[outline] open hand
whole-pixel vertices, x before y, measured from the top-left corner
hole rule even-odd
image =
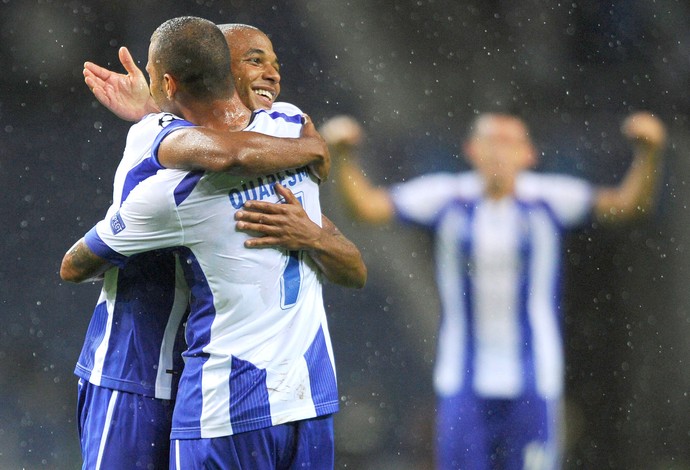
[[[119,51],[119,58],[127,74],[120,74],[90,62],[85,62],[83,73],[85,82],[98,101],[120,118],[127,121],[136,122],[149,113],[158,111],[150,96],[147,80],[142,72],[136,65],[130,53],[126,47],[121,47]]]

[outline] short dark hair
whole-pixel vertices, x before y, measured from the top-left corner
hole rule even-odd
[[[222,98],[230,95],[235,87],[230,68],[230,54],[228,46],[220,29],[213,22],[197,17],[186,16],[171,19],[161,24],[151,36],[152,54],[155,60],[153,64],[162,74],[167,73],[173,76],[189,94],[196,98],[205,100]]]

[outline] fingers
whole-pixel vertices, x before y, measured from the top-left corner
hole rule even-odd
[[[140,69],[136,65],[129,51],[126,47],[121,47],[119,50],[119,57],[120,61],[128,74],[133,75],[141,75],[142,73]]]
[[[276,183],[274,186],[276,193],[280,196],[284,198],[286,203],[291,204],[300,204],[298,200],[292,192],[291,190],[280,184]]]
[[[84,68],[83,73],[86,78],[88,76],[101,81],[106,81],[110,76],[113,72],[98,65],[94,63],[90,62],[84,62]]]
[[[281,247],[280,239],[273,237],[266,236],[259,238],[255,238],[249,239],[245,241],[244,246],[248,248],[274,248]]]
[[[628,138],[641,141],[651,145],[660,146],[664,144],[666,137],[666,131],[663,122],[656,116],[648,112],[638,112],[625,119],[621,127],[622,132]]]
[[[355,119],[349,116],[341,115],[329,119],[320,129],[320,133],[329,145],[343,145],[356,146],[360,144],[363,138],[363,129]]]

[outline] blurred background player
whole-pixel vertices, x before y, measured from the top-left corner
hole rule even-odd
[[[395,219],[416,224],[434,233],[437,281],[442,307],[434,380],[438,401],[436,432],[436,460],[439,469],[553,469],[559,467],[560,403],[563,391],[564,363],[559,312],[560,247],[564,230],[583,224],[591,213],[602,222],[618,222],[648,213],[653,207],[666,134],[664,125],[650,113],[634,113],[624,120],[621,130],[633,147],[634,159],[625,177],[617,187],[598,187],[573,177],[527,171],[536,163],[536,152],[526,125],[519,117],[505,114],[480,114],[472,125],[463,149],[473,170],[468,172],[428,174],[388,188],[376,187],[365,177],[355,156],[363,138],[363,128],[353,119],[344,115],[332,118],[319,129],[331,148],[340,195],[355,219],[371,223],[386,223]]]

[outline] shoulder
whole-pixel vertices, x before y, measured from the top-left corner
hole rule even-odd
[[[463,172],[459,173],[445,172],[436,172],[422,175],[411,179],[396,186],[401,189],[406,188],[424,188],[424,190],[439,194],[446,194],[450,196],[466,197],[473,194],[478,193],[481,189],[481,180],[475,172]]]
[[[295,106],[288,103],[278,102],[269,110],[255,110],[252,119],[252,123],[244,130],[258,132],[279,137],[299,137],[302,126],[302,111]]]
[[[180,117],[170,113],[160,112],[162,113],[154,113],[146,115],[138,122],[133,125],[131,129],[139,130],[148,129],[159,131],[170,126],[189,125],[192,124]]]
[[[290,103],[284,102],[275,102],[272,107],[270,111],[273,112],[283,113],[287,115],[295,115],[295,114],[299,115],[304,114],[302,110],[296,106]]]
[[[586,180],[572,176],[563,174],[547,173],[525,172],[517,178],[517,190],[521,195],[530,196],[538,196],[554,192],[561,193],[566,193],[577,188],[587,188],[591,186]]]
[[[303,112],[297,107],[289,103],[281,102],[275,102],[270,110],[259,110],[255,111],[255,116],[260,117],[267,117],[273,120],[282,121],[295,124],[302,124],[302,116]]]

